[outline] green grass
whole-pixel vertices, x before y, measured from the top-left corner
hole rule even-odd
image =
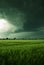
[[[44,65],[44,40],[0,40],[0,65]]]

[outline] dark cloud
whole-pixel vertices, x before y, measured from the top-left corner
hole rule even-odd
[[[1,17],[3,17],[8,19],[11,24],[12,22],[12,24],[17,26],[18,28],[18,30],[14,32],[18,33],[16,32],[19,32],[26,31],[24,32],[29,31],[27,32],[32,31],[38,31],[38,28],[43,27],[44,27],[44,0],[0,0],[0,14],[3,14],[1,15],[0,16]],[[22,29],[23,29],[23,30],[22,31]]]

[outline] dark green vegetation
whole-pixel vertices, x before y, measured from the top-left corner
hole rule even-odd
[[[0,40],[0,65],[44,65],[44,40],[14,40],[16,41],[12,40]]]

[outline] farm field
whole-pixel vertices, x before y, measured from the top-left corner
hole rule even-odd
[[[44,40],[0,40],[0,65],[44,65]]]

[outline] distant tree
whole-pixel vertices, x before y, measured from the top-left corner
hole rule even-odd
[[[5,39],[8,40],[8,38]]]
[[[14,40],[16,39],[15,37]]]

